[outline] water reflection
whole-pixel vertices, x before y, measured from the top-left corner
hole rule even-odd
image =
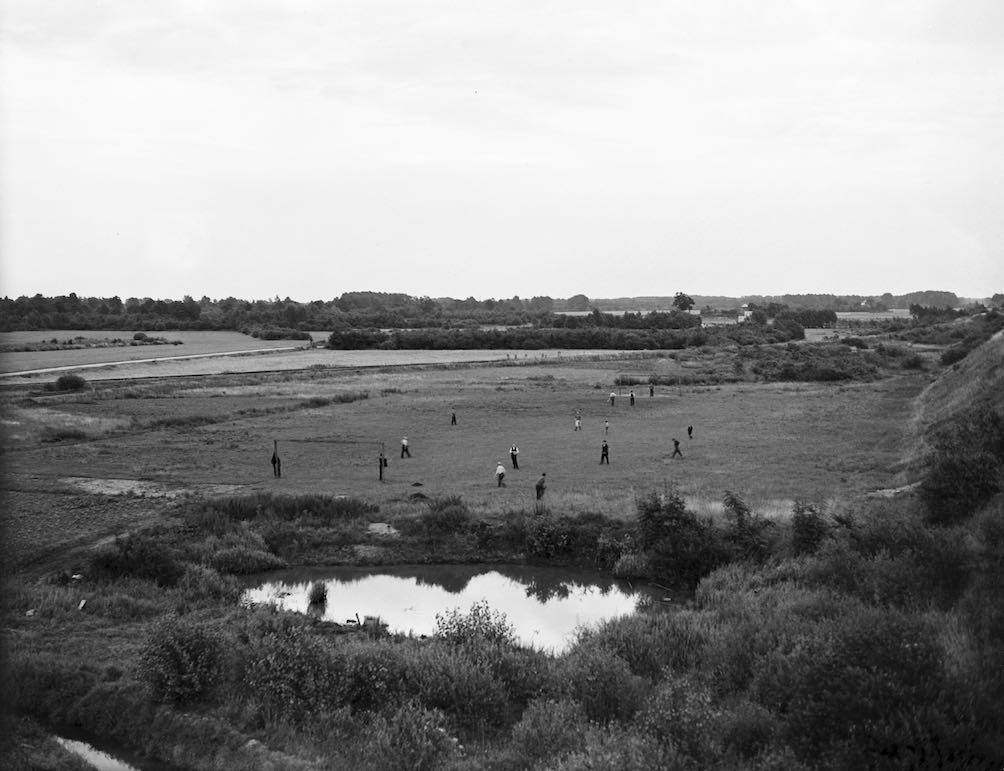
[[[523,644],[561,653],[573,640],[575,629],[634,612],[641,605],[647,605],[663,596],[658,590],[583,571],[541,567],[445,565],[441,566],[402,566],[373,569],[338,568],[285,571],[269,574],[269,582],[246,591],[245,600],[254,603],[274,603],[282,608],[315,614],[327,620],[338,622],[365,616],[380,616],[392,631],[426,636],[434,631],[436,614],[455,608],[465,613],[474,603],[484,600],[495,610],[505,613]],[[325,605],[310,606],[308,595],[310,584],[322,580],[328,589]]]

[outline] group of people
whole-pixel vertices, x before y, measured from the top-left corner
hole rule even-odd
[[[542,473],[535,486],[536,499],[540,506],[546,490],[546,473]],[[519,459],[520,449],[514,442],[509,449],[510,462],[513,470],[519,470]],[[498,488],[505,486],[506,467],[498,460],[495,471]],[[609,445],[605,437],[601,445],[600,464],[610,465]],[[409,441],[407,436],[403,436],[400,445],[400,455],[402,459],[411,457]],[[382,448],[378,456],[379,479],[383,482],[383,474],[388,462]],[[274,448],[272,463],[275,475],[280,476],[281,462],[278,457],[277,448]],[[574,431],[582,431],[582,411],[577,409],[574,415]],[[672,458],[683,458],[679,440],[674,437]],[[451,427],[458,424],[456,411],[451,409],[450,421]],[[694,425],[687,425],[687,438],[693,440]],[[609,435],[610,423],[609,419],[604,419],[604,435]],[[629,394],[630,403],[633,407],[636,400],[632,390]],[[616,393],[610,392],[610,404],[615,405]],[[650,396],[654,396],[654,386],[649,387]]]

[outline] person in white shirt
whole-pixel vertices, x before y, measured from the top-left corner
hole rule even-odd
[[[408,440],[407,436],[404,436],[401,441],[401,458],[407,457],[411,457]]]
[[[504,486],[503,482],[505,475],[505,468],[500,461],[499,463],[498,461],[495,473],[497,479],[498,487]]]

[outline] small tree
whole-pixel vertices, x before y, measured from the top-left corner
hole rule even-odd
[[[676,292],[673,302],[673,306],[681,312],[685,312],[694,307],[695,301],[688,295],[682,292]]]

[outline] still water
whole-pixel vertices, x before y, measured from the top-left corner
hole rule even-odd
[[[575,629],[636,612],[641,607],[666,606],[666,592],[658,588],[605,577],[591,572],[546,567],[438,565],[367,568],[302,569],[269,573],[267,581],[247,590],[243,599],[250,603],[273,603],[282,608],[312,614],[330,621],[343,623],[358,616],[379,616],[393,632],[431,635],[436,627],[436,615],[454,608],[465,614],[473,604],[485,600],[493,610],[504,612],[523,644],[561,654],[574,640]],[[310,605],[308,595],[312,582],[324,581],[328,597],[323,605]]]

